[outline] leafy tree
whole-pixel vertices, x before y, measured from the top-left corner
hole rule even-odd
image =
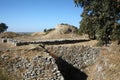
[[[120,23],[118,24],[116,24],[112,32],[113,33],[112,36],[113,41],[114,40],[118,40],[118,44],[120,44]]]
[[[47,32],[47,29],[44,29],[44,32]]]
[[[82,19],[80,29],[86,30],[84,31],[87,32],[88,34],[88,32],[94,35],[97,35],[100,42],[101,40],[102,44],[106,43],[106,45],[109,41],[108,42],[109,38],[119,40],[120,38],[119,39],[118,35],[120,35],[119,31],[120,29],[120,25],[119,27],[114,25],[119,24],[120,18],[120,0],[74,0],[75,3],[77,7],[81,7],[83,8],[83,12],[81,16],[84,18]],[[117,36],[117,37],[112,38],[111,36]],[[83,28],[84,27],[86,28]]]
[[[5,23],[0,23],[0,33],[6,31],[8,27]]]
[[[96,31],[96,27],[95,29],[94,22],[93,24],[91,20],[88,19],[90,18],[83,18],[83,19],[80,23],[81,25],[79,29],[79,33],[89,34],[88,35],[90,39],[96,39],[95,33]]]
[[[51,28],[49,29],[44,29],[44,32],[47,34],[52,31],[56,29],[55,28]]]

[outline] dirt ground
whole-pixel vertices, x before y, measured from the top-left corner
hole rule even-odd
[[[58,33],[54,30],[52,31],[51,31],[48,33],[43,32],[41,33],[42,32],[37,32],[30,34],[21,34],[23,35],[13,32],[7,32],[0,34],[0,37],[6,37],[11,38],[18,41],[31,41],[46,40],[50,40],[57,39],[55,40],[64,39],[88,39],[87,35],[84,35],[82,36],[75,33],[63,34]],[[2,39],[1,41],[2,38],[0,38],[0,50],[15,49],[13,50],[18,49],[24,49],[32,47],[30,45],[18,46],[14,46],[13,44],[7,43],[2,43]],[[65,44],[59,44],[62,45],[66,46],[75,45],[80,45],[89,46],[93,46],[98,42],[95,40],[92,40],[88,41],[75,43]]]
[[[112,42],[112,44],[108,47],[104,46],[99,48],[101,48],[101,53],[98,59],[98,60],[95,65],[91,66],[87,68],[86,72],[89,76],[88,80],[120,80],[118,79],[120,74],[119,75],[120,69],[120,57],[119,59],[120,53],[120,45],[117,45],[116,42]],[[2,43],[1,37],[0,39],[0,51],[9,50],[16,50],[19,54],[19,50],[23,50],[24,51],[26,49],[31,49],[36,47],[38,45],[32,45],[16,46],[12,45],[14,44],[6,43]],[[28,35],[24,35],[12,38],[14,39],[26,41],[42,40],[43,40],[50,39],[61,39],[59,34],[58,36],[57,35],[54,36],[55,37],[50,38],[50,35],[50,34],[48,35],[46,34],[48,37],[45,39],[45,37],[43,38],[41,37],[46,36],[45,35],[39,36],[40,35],[34,36]],[[92,40],[88,41],[75,43],[65,44],[53,45],[56,46],[65,46],[80,45],[95,47],[95,45],[96,45],[98,41],[96,40]],[[75,37],[69,37],[69,38],[73,39],[72,38],[74,39],[77,38],[82,39],[86,38],[86,36],[73,36]],[[34,52],[31,52],[27,53],[29,54],[25,54],[25,56],[31,56],[32,58],[33,54],[30,54]],[[60,35],[64,37],[61,38],[64,39],[68,38],[68,36],[67,38],[65,33],[64,35]],[[103,75],[102,73],[106,74],[107,75]],[[100,67],[100,70],[97,69]],[[68,33],[67,36],[68,35],[70,36],[71,34],[69,35]],[[53,36],[53,33],[51,35]],[[58,37],[60,37],[58,38],[56,37]],[[21,55],[23,55],[22,53]],[[36,55],[35,53],[34,55]]]

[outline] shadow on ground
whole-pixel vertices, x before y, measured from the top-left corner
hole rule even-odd
[[[88,77],[84,72],[82,72],[78,69],[74,67],[70,64],[65,61],[59,57],[60,58],[56,58],[56,63],[58,67],[59,70],[63,76],[65,80],[87,80],[87,76]]]
[[[87,42],[91,40],[86,40],[88,39],[84,40],[80,39],[82,40],[65,40],[59,41],[61,40],[51,41],[41,42],[42,44],[51,45],[66,44],[69,44],[82,42]]]

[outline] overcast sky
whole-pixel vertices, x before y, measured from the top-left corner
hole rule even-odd
[[[8,31],[19,32],[39,32],[44,30],[45,29],[53,28],[58,24],[63,23],[67,23],[73,25],[77,27],[79,27],[79,22],[81,19],[80,15],[83,9],[75,7],[73,0],[0,0],[0,23],[3,22],[7,24],[9,28],[8,27]]]

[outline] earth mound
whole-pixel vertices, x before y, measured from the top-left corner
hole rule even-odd
[[[67,24],[58,24],[55,28],[55,29],[49,32],[46,32],[48,33],[41,38],[46,39],[55,39],[68,38],[78,37],[79,35],[77,33],[77,28],[74,26]]]
[[[78,30],[75,26],[68,24],[62,24],[64,23],[56,25],[56,27],[52,29],[53,28],[49,29],[45,29],[44,32],[36,32],[32,34],[31,35],[31,36],[40,37],[40,39],[62,39],[71,38],[78,37],[76,38],[81,37],[77,34],[77,30]]]
[[[7,37],[8,38],[12,38],[20,36],[20,34],[13,32],[4,32],[0,34],[0,38],[6,38]]]
[[[77,32],[77,28],[75,26],[67,24],[60,24],[56,26],[56,29],[55,29],[58,34],[63,34],[76,33]]]
[[[30,35],[32,36],[41,36],[45,35],[45,32],[36,32],[32,34]]]

